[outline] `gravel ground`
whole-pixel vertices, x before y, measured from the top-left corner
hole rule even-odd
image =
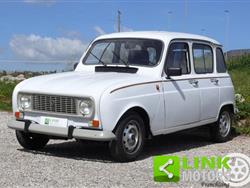
[[[193,156],[199,156],[224,155],[231,152],[239,152],[250,156],[250,137],[239,136],[232,138],[232,140],[225,143],[217,144],[210,142],[206,134],[198,134],[194,131],[163,136],[158,137],[148,142],[142,155],[138,161],[127,163],[119,163],[113,162],[109,154],[107,144],[99,143],[79,143],[73,140],[66,141],[60,140],[52,141],[41,151],[28,151],[23,149],[16,141],[14,131],[7,128],[7,121],[12,118],[12,114],[5,112],[0,112],[0,187],[134,187],[197,187],[201,187],[201,183],[187,182],[179,182],[178,184],[162,183],[157,183],[153,181],[152,164],[152,156],[159,155],[175,155],[192,157]]]

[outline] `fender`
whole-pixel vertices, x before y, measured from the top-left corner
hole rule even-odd
[[[113,130],[122,116],[130,109],[136,107],[142,108],[148,115],[150,123],[150,127],[152,134],[156,131],[160,129],[164,129],[165,125],[164,100],[163,91],[160,92],[156,90],[154,85],[150,84],[146,84],[142,86],[129,87],[123,89],[118,92],[110,93],[108,90],[103,93],[100,100],[100,105],[99,105],[101,117],[101,121],[104,130]]]
[[[145,107],[144,105],[137,103],[133,102],[131,103],[130,103],[123,107],[121,112],[119,114],[115,121],[115,126],[113,130],[114,130],[117,125],[117,124],[124,114],[129,111],[129,110],[133,108],[138,107],[144,110],[147,114],[149,118],[149,126],[151,131],[152,131],[151,128],[150,124],[151,126],[150,119],[151,119],[149,113]]]

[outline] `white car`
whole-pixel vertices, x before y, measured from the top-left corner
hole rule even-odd
[[[8,122],[9,128],[15,129],[18,142],[26,149],[41,149],[47,144],[49,140],[57,138],[102,141],[108,141],[112,156],[119,161],[128,161],[133,160],[141,153],[146,139],[158,135],[166,134],[203,125],[211,125],[211,134],[214,140],[220,142],[225,141],[229,138],[234,110],[234,88],[230,77],[227,72],[221,45],[216,41],[208,37],[190,34],[165,32],[125,32],[100,36],[93,41],[80,60],[74,72],[61,73],[35,77],[24,81],[17,85],[13,93],[13,108],[15,120]]]

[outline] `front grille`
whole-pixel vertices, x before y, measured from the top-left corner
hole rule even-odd
[[[76,99],[72,97],[62,96],[43,95],[41,94],[33,94],[32,97],[32,110],[36,111],[51,112],[60,113],[77,115],[76,106]]]

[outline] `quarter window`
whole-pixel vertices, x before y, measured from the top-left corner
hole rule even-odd
[[[187,74],[190,72],[189,63],[189,50],[188,45],[187,43],[177,42],[176,43],[172,43],[169,48],[167,57],[166,62],[166,66],[169,68],[181,68],[182,70],[182,74]]]
[[[212,49],[210,46],[202,44],[193,44],[193,59],[195,72],[199,74],[206,73],[212,73],[213,71],[213,54]]]
[[[221,48],[217,48],[216,51],[216,58],[217,72],[220,73],[225,73],[226,71],[226,66],[223,53]]]

